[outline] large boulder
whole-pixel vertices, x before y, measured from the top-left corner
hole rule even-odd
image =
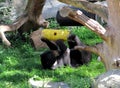
[[[97,77],[94,82],[92,88],[120,88],[120,70],[118,69],[114,69],[109,71],[108,71],[105,73]]]
[[[57,0],[46,0],[45,6],[43,8],[42,14],[45,19],[51,18],[55,18],[58,10],[64,6],[69,6],[67,4],[60,2]]]

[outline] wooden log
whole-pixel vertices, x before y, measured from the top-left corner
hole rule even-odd
[[[32,46],[36,49],[34,50],[39,50],[40,48],[44,48],[48,46],[43,42],[41,40],[41,31],[43,30],[39,29],[31,33],[30,38]]]

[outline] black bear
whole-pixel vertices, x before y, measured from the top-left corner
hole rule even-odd
[[[78,36],[77,36],[73,34],[71,34],[68,38],[68,43],[70,50],[70,54],[71,64],[73,67],[77,67],[81,65],[86,64],[91,60],[91,53],[87,51],[81,50],[77,50],[73,48],[78,45],[83,46],[85,45],[79,40]]]
[[[41,40],[46,43],[50,50],[48,50],[44,52],[40,55],[41,59],[41,63],[44,69],[56,69],[56,68],[68,65],[71,66],[70,63],[69,50],[62,40],[58,40],[54,42],[49,40],[45,38],[42,38]]]

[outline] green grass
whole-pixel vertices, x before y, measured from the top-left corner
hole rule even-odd
[[[29,42],[29,38],[27,42],[23,42],[21,39],[17,38],[18,39],[14,38],[12,39],[8,39],[12,42],[12,46],[8,48],[9,47],[4,46],[0,41],[0,88],[29,88],[28,79],[36,75],[40,77],[38,78],[42,80],[49,79],[53,81],[62,81],[68,83],[71,88],[89,88],[93,78],[102,73],[105,71],[103,64],[101,62],[97,61],[97,55],[95,55],[93,54],[92,60],[88,65],[84,65],[80,67],[76,68],[72,68],[68,67],[64,68],[59,68],[55,70],[43,70],[41,67],[40,59],[39,54],[45,50],[43,49],[42,49],[38,51],[34,50]],[[72,28],[71,32],[79,36],[82,42],[89,45],[94,45],[95,43],[102,42],[102,41],[97,35],[86,28],[84,27],[72,27]],[[70,29],[67,27],[59,27],[58,23],[56,26],[56,22],[52,20],[52,21],[50,20],[51,23],[50,28],[55,28]]]

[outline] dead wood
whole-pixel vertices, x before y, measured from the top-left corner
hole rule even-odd
[[[41,41],[41,31],[43,30],[39,29],[31,33],[30,37],[31,43],[35,50],[38,50],[44,47],[48,47],[47,46],[44,42]]]
[[[63,7],[60,11],[61,16],[66,17],[66,16],[73,20],[74,20],[86,26],[91,30],[98,34],[102,39],[106,40],[106,37],[103,35],[106,33],[106,29],[103,27],[96,21],[90,18],[89,18],[83,14],[80,10],[76,11],[73,11],[71,8],[67,7]]]
[[[81,8],[89,12],[96,14],[102,18],[107,22],[108,20],[108,8],[105,6],[101,4],[97,4],[89,2],[85,0],[58,0],[61,2],[69,4],[76,7]]]

